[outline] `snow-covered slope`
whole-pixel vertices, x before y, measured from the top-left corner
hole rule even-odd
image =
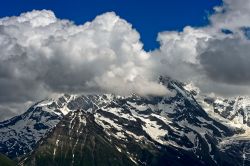
[[[248,96],[229,97],[227,98],[219,96],[211,95],[205,95],[200,93],[198,88],[191,84],[187,84],[183,87],[192,94],[202,108],[212,117],[219,120],[220,121],[229,125],[241,128],[247,130],[249,130],[250,124],[250,97]]]
[[[228,163],[234,163],[234,165],[250,165],[250,97],[248,96],[228,97],[230,98],[221,97],[213,95],[208,96],[200,93],[198,88],[191,84],[186,84],[184,87],[186,90],[193,94],[194,97],[204,110],[208,113],[210,117],[223,124],[227,126],[232,127],[239,128],[241,132],[237,133],[232,136],[223,138],[218,144],[218,148],[223,152],[222,155],[225,158],[227,158]]]
[[[28,153],[33,150],[37,143],[44,137],[59,123],[63,116],[65,114],[69,111],[66,105],[72,99],[68,94],[53,100],[51,99],[45,100],[38,103],[31,107],[28,111],[21,115],[0,123],[0,152],[5,154],[11,158],[20,156],[24,154]]]

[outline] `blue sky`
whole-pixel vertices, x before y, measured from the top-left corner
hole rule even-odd
[[[77,24],[81,24],[94,18],[98,15],[110,11],[114,11],[116,14],[130,22],[136,30],[140,33],[142,42],[144,43],[144,50],[151,50],[158,47],[158,43],[156,40],[158,32],[169,30],[175,30],[179,31],[188,25],[195,27],[202,26],[208,24],[207,15],[212,13],[213,7],[221,4],[221,0],[148,0],[65,0],[61,1],[57,0],[5,0],[1,1],[0,12],[0,17],[18,15],[23,12],[30,11],[34,9],[48,9],[54,11],[54,12],[58,18],[63,18],[71,20]]]

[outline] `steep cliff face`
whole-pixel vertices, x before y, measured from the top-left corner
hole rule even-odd
[[[24,161],[23,160],[24,165],[31,165],[38,166],[49,165],[53,166],[58,165],[62,166],[75,165],[134,165],[132,161],[128,158],[125,151],[121,153],[111,143],[103,131],[94,121],[94,117],[90,114],[83,111],[74,111],[65,116],[62,120],[48,137],[42,140],[39,147],[32,153],[30,157]]]

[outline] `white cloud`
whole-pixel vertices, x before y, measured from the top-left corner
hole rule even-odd
[[[24,13],[17,17],[8,17],[0,19],[0,46],[1,50],[0,63],[0,78],[0,88],[1,92],[0,101],[11,102],[33,100],[44,97],[53,92],[63,93],[104,92],[126,94],[136,93],[142,95],[166,95],[168,92],[165,87],[157,83],[149,69],[152,64],[149,59],[150,55],[142,49],[142,45],[138,32],[131,27],[133,26],[117,16],[112,12],[98,16],[92,21],[78,26],[67,20],[63,20],[57,19],[52,11],[43,10]]]
[[[189,82],[191,81],[200,87],[203,93],[213,93],[223,95],[245,95],[249,94],[250,90],[249,86],[250,82],[249,65],[249,52],[250,44],[249,40],[250,34],[243,29],[248,29],[250,26],[250,2],[245,0],[233,1],[235,0],[224,0],[223,6],[215,7],[215,14],[209,17],[211,24],[207,26],[198,28],[186,27],[180,32],[173,31],[171,32],[168,31],[159,33],[158,38],[160,42],[160,49],[157,49],[151,53],[155,58],[156,64],[162,64],[160,65],[155,65],[155,70],[160,73],[164,73],[176,79]],[[223,30],[227,30],[232,33],[224,33]]]
[[[7,104],[14,106],[26,102],[39,100],[53,93],[62,93],[66,92],[73,93],[110,93],[127,94],[136,93],[140,95],[165,95],[169,93],[165,87],[157,83],[158,75],[167,75],[182,81],[191,81],[200,87],[203,92],[208,93],[212,92],[224,95],[233,95],[246,94],[250,91],[248,87],[250,78],[248,64],[249,58],[248,51],[250,47],[249,39],[244,28],[250,28],[250,3],[246,0],[224,0],[224,5],[215,8],[216,12],[210,18],[212,24],[199,28],[187,27],[181,32],[170,31],[160,32],[158,36],[160,48],[150,52],[145,52],[138,33],[130,24],[112,12],[106,13],[96,17],[93,21],[78,26],[68,20],[58,19],[52,11],[43,10],[24,13],[16,17],[7,17],[0,19],[0,103],[0,107],[5,108]],[[221,31],[228,30],[233,33],[226,34]]]
[[[223,0],[223,6],[217,7],[215,8],[217,12],[213,15],[210,18],[213,27],[217,29],[223,29],[223,28],[227,29],[236,30],[236,31],[240,28],[246,26],[250,26],[250,18],[249,20],[250,12],[250,1],[248,0]]]
[[[214,93],[218,95],[234,96],[235,95],[247,95],[250,91],[248,87],[250,78],[249,69],[249,60],[248,49],[250,48],[249,41],[235,36],[229,36],[221,33],[215,35],[213,29],[212,30],[207,27],[203,28],[195,28],[187,27],[181,32],[165,32],[159,33],[158,38],[161,44],[160,49],[157,49],[151,53],[155,62],[154,70],[161,75],[167,75],[175,79],[185,82],[191,82],[198,86],[203,93]]]
[[[160,41],[160,48],[150,53],[154,56],[153,57],[156,65],[154,66],[156,71],[162,75],[167,75],[176,79],[181,80],[187,80],[192,77],[197,75],[197,68],[199,68],[199,63],[197,59],[199,52],[198,47],[205,47],[202,45],[207,42],[210,37],[211,36],[201,29],[195,29],[191,27],[187,27],[181,32],[174,32],[176,31],[170,32],[168,31],[159,33],[158,38],[159,43]]]

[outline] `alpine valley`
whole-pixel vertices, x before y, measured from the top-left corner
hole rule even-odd
[[[185,84],[171,79],[167,77],[160,77],[160,83],[166,86],[173,94],[163,97],[147,96],[149,97],[141,97],[136,95],[124,96],[120,96],[111,94],[93,95],[71,95],[65,94],[53,99],[46,99],[33,105],[23,114],[2,122],[0,122],[0,151],[1,155],[0,162],[7,163],[2,165],[52,166],[93,166],[128,166],[138,165],[181,166],[185,165],[200,166],[204,165],[215,166],[227,166],[250,165],[250,97],[223,98],[214,96],[208,96],[200,94],[199,89],[191,84]]]

